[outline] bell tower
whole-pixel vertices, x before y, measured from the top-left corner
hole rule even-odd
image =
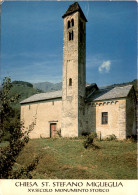
[[[85,97],[86,75],[86,24],[87,20],[82,11],[82,10],[77,2],[76,2],[69,6],[69,7],[66,12],[62,17],[64,20],[64,32],[63,55],[63,73],[62,96],[62,108],[61,131],[61,135],[64,137],[79,137],[77,136],[81,135],[81,132],[85,130],[84,124],[85,110],[85,100],[84,102]]]

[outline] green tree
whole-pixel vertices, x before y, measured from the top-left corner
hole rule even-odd
[[[5,77],[2,84],[2,88],[0,92],[1,101],[0,102],[0,121],[1,119],[0,131],[1,139],[5,136],[10,133],[9,128],[10,128],[9,125],[14,121],[12,120],[16,120],[15,117],[15,111],[11,106],[12,103],[17,101],[19,97],[19,95],[17,94],[13,95],[15,96],[10,97],[10,90],[12,86],[11,79],[9,77]]]
[[[0,153],[0,178],[9,178],[12,174],[12,168],[14,164],[16,161],[16,159],[20,152],[28,141],[29,141],[29,136],[28,138],[29,131],[23,131],[23,124],[21,124],[20,120],[16,116],[14,110],[11,106],[12,101],[13,102],[15,102],[18,100],[19,96],[20,95],[16,94],[11,97],[9,96],[10,90],[12,86],[11,80],[9,77],[5,77],[3,81],[2,88],[0,92],[1,97],[0,110],[0,121],[1,119],[0,131],[1,141],[3,140],[4,136],[9,135],[9,145],[1,150]]]

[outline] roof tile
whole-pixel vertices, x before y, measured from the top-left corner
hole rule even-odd
[[[76,3],[71,4],[65,13],[62,17],[63,18],[64,18],[69,15],[71,15],[71,14],[76,12],[79,11],[82,16],[87,23],[87,20],[79,4],[77,3],[79,2],[74,2]]]
[[[62,98],[62,91],[60,90],[61,91],[56,91],[52,92],[42,93],[36,94],[20,102],[20,104],[22,104],[27,103],[40,101],[45,100],[58,98]]]
[[[118,98],[127,97],[127,96],[130,91],[132,87],[132,85],[127,85],[125,86],[120,86],[112,87],[108,87],[101,89],[98,90],[90,96],[87,100],[88,101],[95,101],[104,100]]]

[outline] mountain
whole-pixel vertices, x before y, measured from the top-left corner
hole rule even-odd
[[[18,85],[27,86],[33,88],[33,85],[31,83],[23,81],[13,81],[12,84],[14,85]]]
[[[48,82],[43,82],[39,83],[34,83],[33,86],[36,90],[37,89],[41,90],[45,92],[52,91],[61,90],[62,88],[62,82],[56,83],[56,84]]]
[[[134,79],[133,81],[123,83],[115,84],[113,85],[115,86],[124,85],[128,85],[129,84],[134,85],[134,88],[137,94],[138,88],[137,89],[138,79]]]
[[[121,83],[117,83],[110,85],[100,86],[99,88],[113,87],[117,87],[115,86],[119,87],[118,86],[130,85],[128,84],[134,85],[134,88],[136,92],[137,90],[137,86],[138,80],[136,79],[130,82]]]
[[[20,104],[19,103],[23,100],[33,95],[38,93],[42,93],[43,91],[38,89],[34,89],[32,84],[28,82],[20,81],[13,81],[12,84],[12,88],[10,90],[10,96],[12,96],[16,94],[19,94],[20,96],[20,97],[17,103],[13,103],[12,106],[18,110],[20,108]]]
[[[130,83],[134,85],[134,88],[137,93],[138,91],[138,79],[136,79],[131,82]]]
[[[33,86],[36,90],[37,89],[41,90],[45,92],[52,91],[61,90],[62,88],[62,82],[57,83],[55,84],[48,82],[43,82],[39,83],[34,83]],[[132,84],[134,85],[135,91],[137,91],[137,86],[138,80],[136,79],[130,82],[123,83],[113,84],[113,86],[123,85]]]

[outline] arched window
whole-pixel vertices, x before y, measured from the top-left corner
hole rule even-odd
[[[72,86],[72,78],[70,78],[69,81],[69,86]]]
[[[68,28],[70,28],[70,21],[68,21]]]
[[[74,19],[72,19],[71,22],[72,26],[74,26]]]

